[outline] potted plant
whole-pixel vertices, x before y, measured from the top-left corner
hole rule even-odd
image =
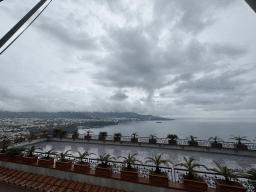
[[[10,144],[11,142],[9,139],[12,137],[8,134],[3,134],[1,137],[1,139],[3,139],[2,143]]]
[[[105,141],[106,138],[108,134],[107,132],[100,132],[99,135],[99,140],[101,140]]]
[[[155,171],[149,171],[149,183],[152,185],[160,187],[168,187],[168,176],[166,172],[161,172],[161,169],[159,168],[160,164],[164,164],[168,166],[168,165],[169,162],[173,163],[169,160],[166,160],[162,159],[162,154],[158,155],[160,156],[155,156],[154,158],[150,157],[146,157],[147,161],[145,163],[151,162],[151,163],[155,164],[156,168]]]
[[[46,138],[47,136],[46,132],[47,134],[47,130],[42,130],[41,132],[44,134],[40,135],[40,138]]]
[[[90,130],[85,131],[88,133],[86,134],[88,135],[84,136],[84,139],[90,140],[91,138],[90,133],[94,133]]]
[[[191,139],[188,141],[189,146],[198,146],[198,142],[194,140],[198,138],[192,135],[189,135],[191,136],[187,139]]]
[[[246,136],[241,137],[239,136],[237,137],[232,135],[233,137],[229,139],[237,140],[239,142],[235,144],[234,143],[234,148],[240,150],[247,150],[248,149],[247,145],[241,143],[241,141],[249,141],[250,143],[250,141],[246,139],[245,140]]]
[[[0,147],[2,150],[0,152],[0,160],[3,161],[8,161],[9,159],[9,155],[6,154],[8,153],[6,153],[9,146],[10,145],[4,142],[2,142]]]
[[[115,133],[114,136],[114,141],[119,141],[120,143],[122,135],[121,133]]]
[[[22,163],[22,158],[23,154],[21,152],[25,150],[25,149],[24,147],[21,147],[17,148],[12,148],[7,151],[7,153],[9,156],[9,160],[8,160],[9,162],[18,163]]]
[[[72,138],[73,140],[78,139],[79,135],[79,133],[78,132],[74,132],[74,135],[73,133]]]
[[[137,133],[133,132],[135,133],[132,134],[133,138],[131,138],[131,142],[136,143],[138,142],[138,138],[135,137],[138,136]]]
[[[134,166],[135,164],[135,162],[139,162],[142,163],[142,162],[136,159],[135,156],[139,154],[136,153],[132,155],[129,153],[128,157],[124,157],[120,156],[117,158],[122,158],[124,159],[124,163],[128,164],[127,165],[127,167],[123,167],[121,170],[121,180],[132,182],[136,182],[138,181],[138,177],[139,169],[133,168],[132,165]]]
[[[256,168],[252,168],[246,172],[245,176],[254,187],[254,188],[256,192]]]
[[[31,148],[25,150],[27,150],[27,156],[23,156],[22,159],[22,164],[31,165],[35,165],[35,164],[37,165],[38,156],[37,156],[32,153],[36,152],[34,151],[38,149],[43,150],[40,148],[37,147],[39,146],[32,145]]]
[[[222,166],[215,161],[214,161],[217,167],[218,168],[209,169],[211,170],[223,176],[224,176],[225,180],[217,179],[215,179],[216,189],[217,192],[246,192],[247,189],[240,184],[239,182],[231,181],[231,179],[237,179],[238,170],[231,169],[225,166]]]
[[[148,136],[152,138],[150,140],[149,138],[149,143],[152,144],[156,144],[156,134],[152,134]]]
[[[92,154],[96,155],[93,153],[88,153],[88,151],[83,151],[85,152],[81,153],[78,151],[79,156],[75,158],[79,159],[79,161],[78,162],[74,164],[74,172],[82,174],[88,174],[90,171],[90,163],[86,162],[83,161],[84,158]]]
[[[184,167],[189,170],[187,175],[183,175],[182,178],[184,185],[186,191],[207,191],[207,187],[208,188],[207,184],[203,178],[196,175],[194,169],[197,167],[203,167],[208,170],[208,168],[204,165],[193,163],[194,159],[195,160],[193,157],[189,157],[189,159],[188,159],[185,157],[183,157],[185,161],[185,163],[180,163],[175,165],[175,166],[179,166]]]
[[[73,155],[68,153],[69,152],[72,150],[68,150],[63,153],[58,154],[60,155],[60,160],[56,161],[56,166],[55,168],[59,170],[68,171],[70,171],[72,166],[72,161],[67,159],[66,160],[66,156],[71,155]]]
[[[112,170],[113,166],[112,165],[108,165],[108,163],[111,159],[115,159],[113,156],[112,158],[110,154],[106,154],[106,156],[104,153],[103,157],[101,154],[100,157],[96,159],[101,162],[97,167],[96,165],[95,172],[95,176],[110,178],[112,177]]]
[[[210,145],[212,148],[222,148],[222,143],[218,143],[218,141],[222,141],[222,139],[221,138],[217,138],[219,137],[217,136],[213,137],[210,137],[208,140],[208,141],[213,140],[215,141],[213,142],[211,142]]]
[[[50,149],[52,150],[45,151],[44,154],[48,155],[45,157],[41,157],[43,158],[39,159],[38,164],[39,167],[49,168],[53,168],[54,164],[54,158],[53,158],[49,155],[56,155],[57,153],[52,151],[55,149]]]
[[[168,139],[172,139],[170,140],[168,140],[168,144],[171,145],[177,145],[177,141],[178,137],[176,134],[168,134],[166,138]]]

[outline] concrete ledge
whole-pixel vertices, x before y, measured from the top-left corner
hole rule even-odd
[[[8,162],[0,161],[0,167],[3,167],[11,169],[23,171],[33,173],[45,175],[52,176],[56,178],[71,180],[75,181],[84,182],[95,185],[99,185],[103,187],[115,188],[120,190],[123,189],[126,191],[130,191],[139,192],[143,191],[152,192],[178,192],[183,190],[171,189],[165,188],[152,186],[143,184],[135,183],[128,182],[114,179],[104,178],[88,175],[79,174],[71,172],[61,171],[53,169],[45,168],[40,167],[14,163]]]

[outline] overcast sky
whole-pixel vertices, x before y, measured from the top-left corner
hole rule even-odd
[[[45,111],[49,112],[66,111],[133,112],[169,117],[256,117],[256,15],[250,7],[242,0],[54,0],[43,13],[14,44],[0,56],[0,110],[11,111]],[[0,37],[10,30],[39,0],[4,0],[0,5]]]

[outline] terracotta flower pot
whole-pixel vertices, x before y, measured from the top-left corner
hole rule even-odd
[[[38,164],[39,167],[49,168],[53,168],[54,162],[54,158],[50,158],[52,159],[39,159]]]
[[[240,184],[242,186],[236,186],[224,184],[220,184],[218,180],[215,179],[216,189],[217,192],[246,192],[247,189]]]
[[[70,171],[72,166],[72,161],[65,161],[67,162],[60,161],[56,161],[56,167],[55,168],[59,170],[68,171]]]
[[[215,143],[210,143],[210,146],[213,148],[222,148],[222,144],[221,143],[217,143],[213,142]]]
[[[149,139],[149,143],[152,144],[156,144],[156,139]]]
[[[234,148],[240,150],[248,150],[248,149],[247,145],[243,144],[234,144]]]
[[[106,137],[100,136],[99,135],[99,140],[104,140],[105,142]]]
[[[137,143],[138,142],[138,138],[131,138],[131,142],[133,143]]]
[[[9,162],[18,163],[22,163],[22,160],[23,154],[21,154],[17,155],[9,156],[9,161],[8,159]]]
[[[113,166],[109,166],[105,168],[106,167],[102,167],[99,165],[97,166],[96,167],[95,172],[95,176],[109,178],[113,177],[112,176],[112,172]]]
[[[155,186],[162,187],[166,187],[167,189],[168,185],[168,176],[166,172],[165,175],[155,174],[153,174],[155,173],[150,171],[149,174],[149,184]]]
[[[91,136],[84,136],[84,139],[90,140],[91,138]]]
[[[188,141],[189,146],[198,146],[198,142],[196,141]]]
[[[120,142],[121,141],[121,137],[114,137],[114,141],[119,141]]]
[[[88,164],[74,164],[74,172],[77,173],[84,174],[88,174],[90,171],[90,163],[86,163]]]
[[[136,169],[136,171],[132,171],[131,169],[131,171],[127,170],[123,167],[121,170],[121,180],[127,181],[130,182],[138,182],[138,177],[139,169]]]
[[[205,181],[203,182],[193,180],[185,179],[184,178],[182,175],[182,180],[184,184],[185,190],[191,192],[197,191],[200,192],[206,192],[208,188],[208,186],[206,182]]]
[[[22,159],[22,164],[31,165],[37,164],[35,165],[37,165],[38,156],[26,157],[28,156],[23,156]]]
[[[177,141],[175,140],[168,140],[168,144],[171,145],[177,145]]]
[[[0,161],[9,161],[9,155],[8,155],[5,153],[0,153]]]

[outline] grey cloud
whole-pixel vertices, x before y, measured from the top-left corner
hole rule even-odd
[[[123,101],[129,97],[124,93],[120,92],[118,92],[116,93],[112,96],[110,98],[111,100],[116,101]]]

